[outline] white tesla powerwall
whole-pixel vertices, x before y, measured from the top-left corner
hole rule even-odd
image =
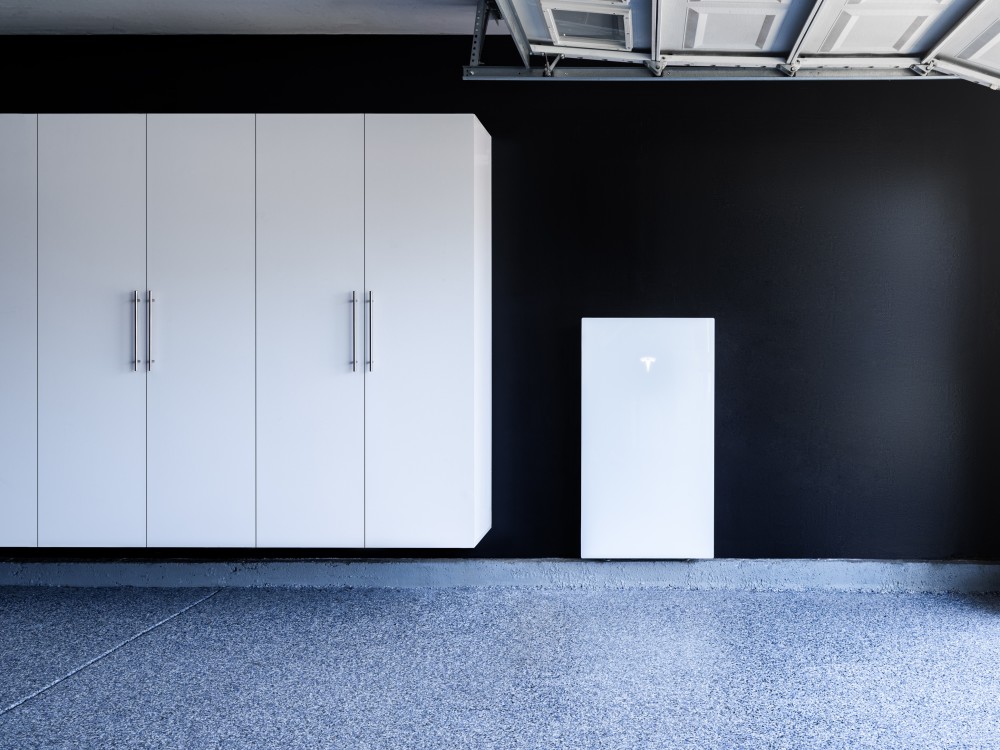
[[[714,557],[714,376],[715,330],[713,318],[582,318],[582,474],[581,556],[585,558],[673,559]]]

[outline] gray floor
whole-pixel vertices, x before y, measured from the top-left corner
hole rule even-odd
[[[1000,597],[963,595],[757,592],[506,587],[451,589],[259,589],[191,590],[0,588],[0,748],[604,748],[1000,748]]]

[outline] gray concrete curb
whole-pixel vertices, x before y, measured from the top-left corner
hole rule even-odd
[[[729,590],[978,593],[1000,593],[1000,563],[845,560],[800,560],[726,559],[687,561],[587,561],[564,559],[496,560],[364,560],[322,559],[227,562],[170,561],[166,562],[119,561],[113,562],[0,562],[0,586],[159,587],[238,587],[247,588],[294,587],[322,588],[353,587],[379,588],[523,586],[597,588],[664,588],[686,590]]]

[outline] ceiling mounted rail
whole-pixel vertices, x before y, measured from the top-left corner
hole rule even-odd
[[[466,80],[592,80],[597,81],[680,80],[969,80],[994,89],[1000,88],[1000,0],[676,0],[479,0],[471,64],[463,70]],[[484,30],[491,17],[504,19],[525,67],[490,67],[479,64]],[[555,67],[559,60],[579,62]]]

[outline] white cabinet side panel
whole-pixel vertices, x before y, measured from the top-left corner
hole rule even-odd
[[[148,490],[149,546],[253,546],[255,542],[254,398],[254,115],[148,115],[148,230],[149,286],[154,299],[152,313],[152,368],[148,375],[149,492]]]
[[[0,118],[0,371],[3,385],[0,389],[0,547],[33,546],[37,544],[36,366],[37,358],[36,284],[37,280],[36,193],[36,137],[37,119],[36,115],[2,114]]]
[[[38,255],[38,345],[39,545],[44,546],[144,546],[146,542],[145,487],[145,376],[133,370],[134,321],[132,293],[145,287],[145,119],[144,115],[39,115]]]
[[[360,115],[257,115],[257,545],[263,547],[362,547],[364,543],[364,363],[351,367],[354,351],[361,360],[364,283],[364,118]],[[352,292],[357,295],[356,315],[351,305]]]
[[[475,313],[475,487],[475,542],[480,541],[492,526],[492,151],[490,135],[476,119],[474,123],[475,163],[474,211],[475,253]]]
[[[582,341],[581,550],[583,558],[710,558],[714,556],[714,319],[610,319],[584,318],[582,324]]]
[[[366,359],[372,360],[372,372],[366,372],[366,547],[468,547],[474,545],[474,296],[473,117],[468,115],[367,115],[366,120],[366,286],[373,297],[366,306]]]

